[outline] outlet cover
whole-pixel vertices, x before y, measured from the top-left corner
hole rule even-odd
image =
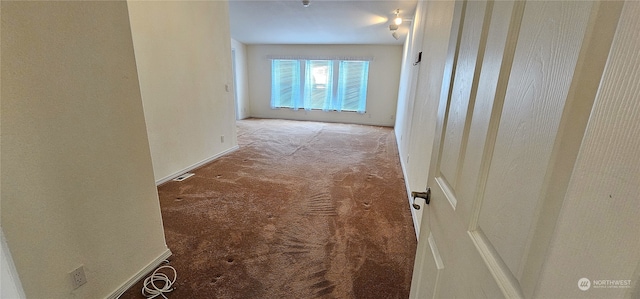
[[[81,286],[85,284],[87,281],[85,274],[83,265],[80,266],[80,267],[69,273],[72,281],[72,285],[74,289],[76,289]]]

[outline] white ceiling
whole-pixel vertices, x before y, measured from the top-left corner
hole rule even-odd
[[[231,36],[238,41],[247,44],[394,44],[398,45],[403,44],[411,23],[416,8],[417,0],[406,1],[390,0],[344,0],[340,1],[320,0],[311,0],[309,7],[304,7],[301,0],[264,0],[260,1],[230,0],[229,5]],[[405,20],[398,30],[400,36],[399,40],[394,39],[388,27],[396,9],[400,9],[400,16]]]

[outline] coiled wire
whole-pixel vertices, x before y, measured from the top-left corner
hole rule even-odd
[[[143,296],[150,298],[154,298],[158,296],[162,296],[163,298],[168,299],[164,294],[173,291],[175,288],[172,287],[175,282],[177,278],[177,273],[174,267],[168,265],[164,265],[159,267],[148,277],[144,280],[142,291]],[[158,271],[163,269],[168,269],[172,270],[173,274],[173,279],[171,279],[164,273]],[[158,282],[162,282],[160,287],[155,283],[160,283]],[[163,261],[168,264],[170,262],[167,260]]]

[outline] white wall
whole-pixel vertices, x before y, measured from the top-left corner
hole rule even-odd
[[[128,3],[139,78],[156,183],[160,183],[180,174],[190,168],[210,160],[237,146],[236,135],[230,36],[229,28],[228,5],[227,1],[132,1]]]
[[[1,258],[0,265],[0,298],[13,299],[22,298],[26,298],[16,269],[8,247],[1,227],[0,228],[0,254]]]
[[[40,2],[2,1],[1,120],[2,133],[1,180],[2,199],[1,226],[26,295],[30,298],[103,298],[114,293],[120,286],[167,252],[146,131],[126,1],[66,2]],[[68,273],[83,264],[89,282],[74,291]]]
[[[237,111],[238,119],[244,119],[250,117],[250,109],[248,76],[247,53],[247,48],[245,44],[239,42],[234,39],[231,39],[231,46],[235,53],[235,86],[237,94]]]
[[[450,15],[448,19],[444,14],[451,14],[453,2],[449,1],[420,1],[416,10],[416,18],[410,39],[410,48],[405,52],[408,56],[403,72],[402,86],[408,90],[400,89],[395,130],[407,188],[411,191],[425,191],[427,186],[427,179],[436,125],[437,110],[443,84],[448,85],[447,81],[443,83],[449,39],[449,34],[451,30]],[[420,222],[422,218],[422,213],[425,209],[423,199],[415,201],[423,207],[419,210],[412,209],[416,235],[419,235]],[[419,51],[423,52],[422,61],[416,66],[412,65]]]
[[[396,109],[396,115],[394,127],[394,132],[396,135],[397,145],[402,158],[409,143],[409,138],[404,138],[404,134],[408,135],[410,128],[411,111],[412,111],[415,98],[410,96],[411,91],[415,89],[415,81],[417,74],[414,75],[414,67],[411,58],[418,48],[413,41],[417,35],[423,34],[423,29],[419,26],[422,18],[421,15],[424,11],[424,4],[421,0],[416,7],[416,14],[411,28],[403,46],[403,52],[400,76],[399,80],[398,99]]]
[[[374,45],[247,45],[248,57],[251,112],[251,117],[288,119],[367,124],[371,125],[390,126],[394,125],[402,55],[402,46]],[[289,55],[373,57],[373,61],[370,63],[366,113],[360,114],[353,112],[340,112],[332,111],[328,112],[316,110],[311,111],[286,109],[271,109],[270,105],[271,89],[271,61],[267,59],[267,55]]]
[[[414,202],[410,195],[412,191],[423,191],[424,188],[419,188],[414,184],[410,184],[410,179],[416,179],[416,175],[408,173],[409,167],[408,160],[409,156],[409,152],[408,148],[411,143],[411,126],[416,99],[415,94],[419,69],[421,65],[414,65],[417,55],[421,48],[420,43],[424,34],[424,27],[425,1],[419,1],[416,7],[416,10],[412,26],[404,44],[400,82],[398,93],[398,101],[396,109],[396,117],[394,129],[401,165],[405,179],[405,183],[409,202]],[[417,210],[410,205],[412,217],[417,239],[419,235],[420,222],[423,209]],[[421,204],[419,199],[415,203]]]

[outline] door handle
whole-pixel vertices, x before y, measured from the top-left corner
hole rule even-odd
[[[415,197],[422,198],[425,200],[425,204],[429,204],[430,202],[431,193],[430,188],[427,188],[425,192],[419,192],[413,191],[411,192],[411,196],[413,199],[412,207],[417,210],[421,209],[419,205],[415,203]]]

